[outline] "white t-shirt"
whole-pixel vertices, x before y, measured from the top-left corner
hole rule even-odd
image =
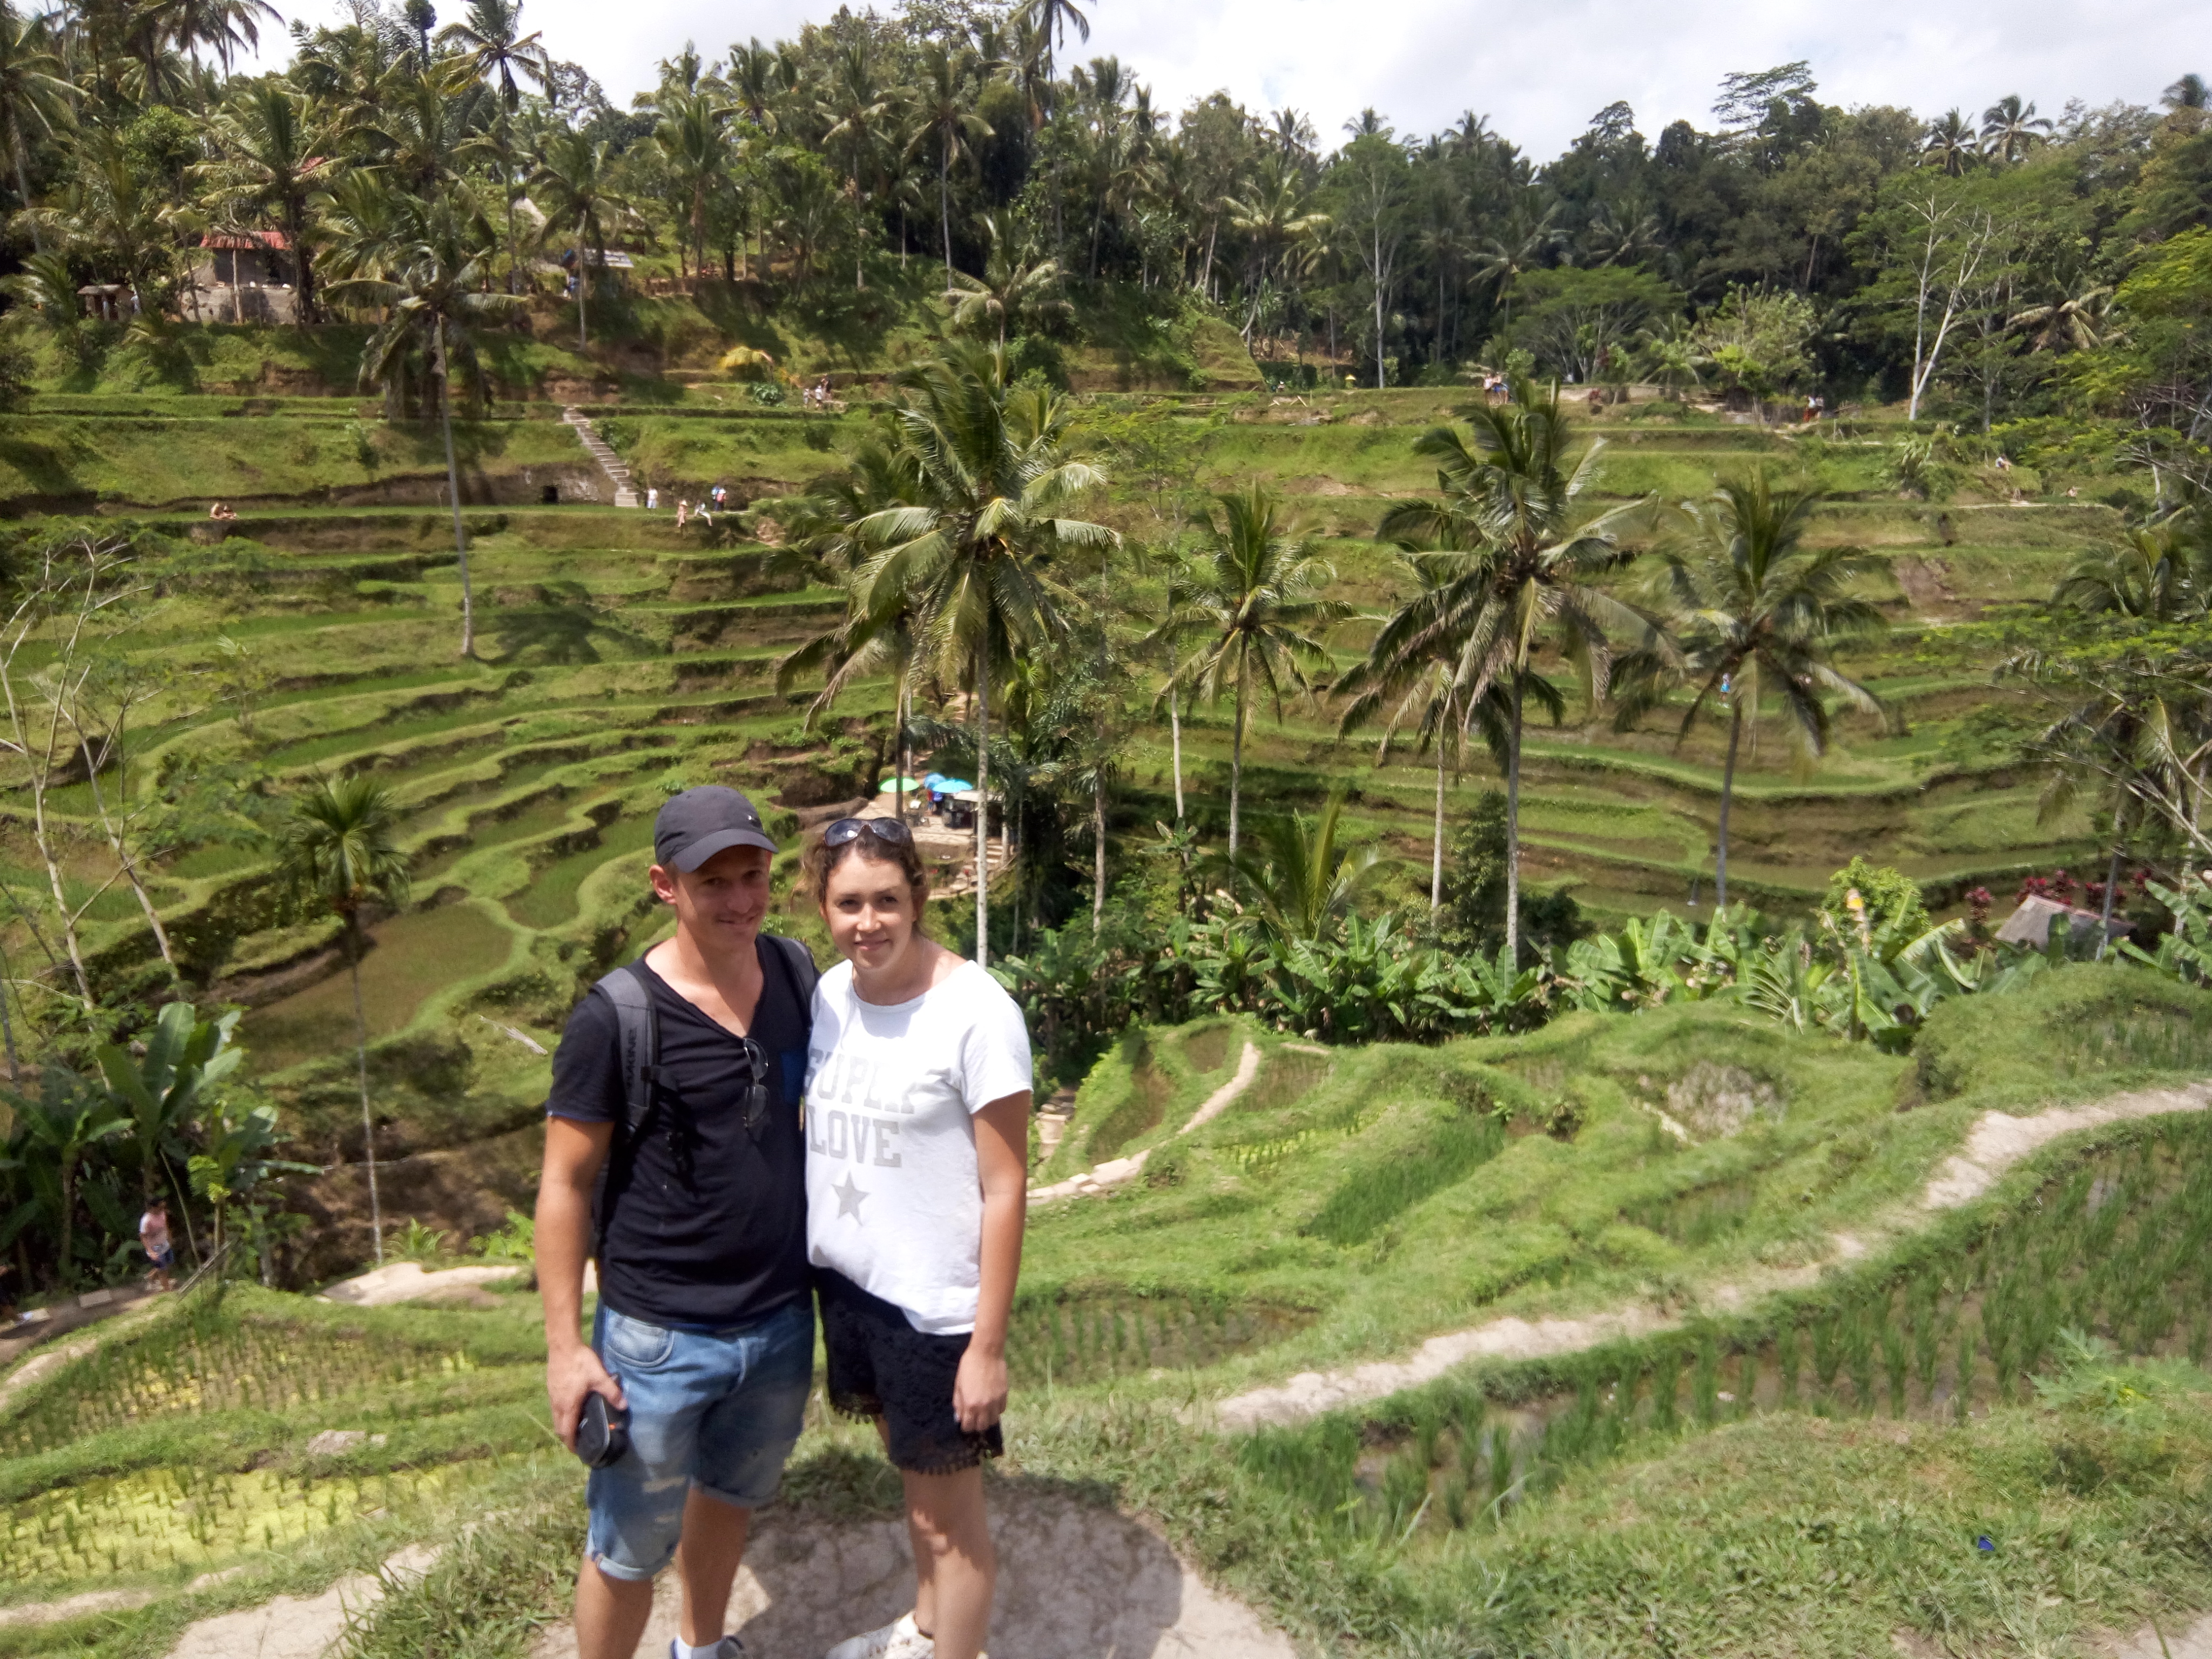
[[[1030,1044],[1020,1008],[988,973],[970,962],[912,1001],[885,1006],[857,997],[850,963],[839,963],[823,975],[814,998],[805,1105],[809,1258],[902,1309],[918,1332],[950,1334],[972,1331],[977,1310],[982,1202],[972,1115],[994,1101],[1033,1087]]]

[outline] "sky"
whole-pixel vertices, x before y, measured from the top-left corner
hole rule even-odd
[[[1374,106],[1404,135],[1436,133],[1471,109],[1539,162],[1562,151],[1601,106],[1625,98],[1648,137],[1680,117],[1706,126],[1721,75],[1808,58],[1825,103],[1901,103],[1929,116],[1957,104],[1973,113],[2014,91],[2055,116],[2069,99],[2149,104],[2185,70],[2212,75],[2212,5],[2196,0],[1550,0],[1534,5],[1500,0],[1080,0],[1094,27],[1088,46],[1069,36],[1063,58],[1114,53],[1154,89],[1155,107],[1170,111],[1220,88],[1256,112],[1289,106],[1308,115],[1327,149],[1360,108]],[[777,40],[835,13],[836,0],[757,0],[729,8],[673,0],[526,0],[525,16],[556,57],[583,64],[619,105],[655,82],[655,64],[691,39],[712,58],[735,39]],[[277,0],[280,9],[316,23],[336,19],[337,0]],[[465,0],[436,0],[442,21],[460,15]],[[270,58],[288,55],[280,33]]]

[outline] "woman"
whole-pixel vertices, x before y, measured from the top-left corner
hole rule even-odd
[[[872,1418],[903,1482],[918,1578],[915,1607],[890,1625],[837,1644],[829,1659],[979,1659],[988,1631],[996,1569],[985,1512],[981,1462],[1003,1451],[1000,1422],[1008,1394],[1005,1342],[1018,1269],[1024,1214],[1031,1059],[1020,1010],[987,971],[923,936],[919,926],[928,878],[908,829],[894,818],[834,822],[805,856],[803,873],[842,961],[823,975],[815,997],[806,1098],[809,1258],[816,1268],[832,1407],[846,1415]]]

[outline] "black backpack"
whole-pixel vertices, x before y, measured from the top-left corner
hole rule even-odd
[[[617,1016],[624,1109],[601,1181],[602,1188],[617,1159],[630,1151],[653,1103],[659,1049],[659,1019],[641,961],[615,969],[594,983],[591,993],[603,995],[613,1005]],[[783,962],[802,1012],[809,1012],[819,974],[810,951],[801,942],[787,937],[764,934],[761,937]],[[599,1230],[602,1249],[611,1206],[601,1198]]]

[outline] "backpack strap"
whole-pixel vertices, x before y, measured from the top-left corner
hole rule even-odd
[[[593,1200],[597,1222],[593,1255],[604,1266],[605,1242],[613,1207],[609,1190],[617,1161],[629,1157],[653,1103],[659,1049],[659,1024],[651,992],[640,963],[630,963],[612,971],[593,984],[592,993],[604,996],[615,1007],[618,1026],[618,1048],[624,1103],[623,1115],[617,1122],[608,1159],[601,1170]]]
[[[657,1073],[659,1040],[658,1019],[650,989],[637,963],[611,971],[594,984],[592,991],[607,998],[616,1009],[625,1111],[617,1139],[627,1140],[637,1135],[651,1107]]]

